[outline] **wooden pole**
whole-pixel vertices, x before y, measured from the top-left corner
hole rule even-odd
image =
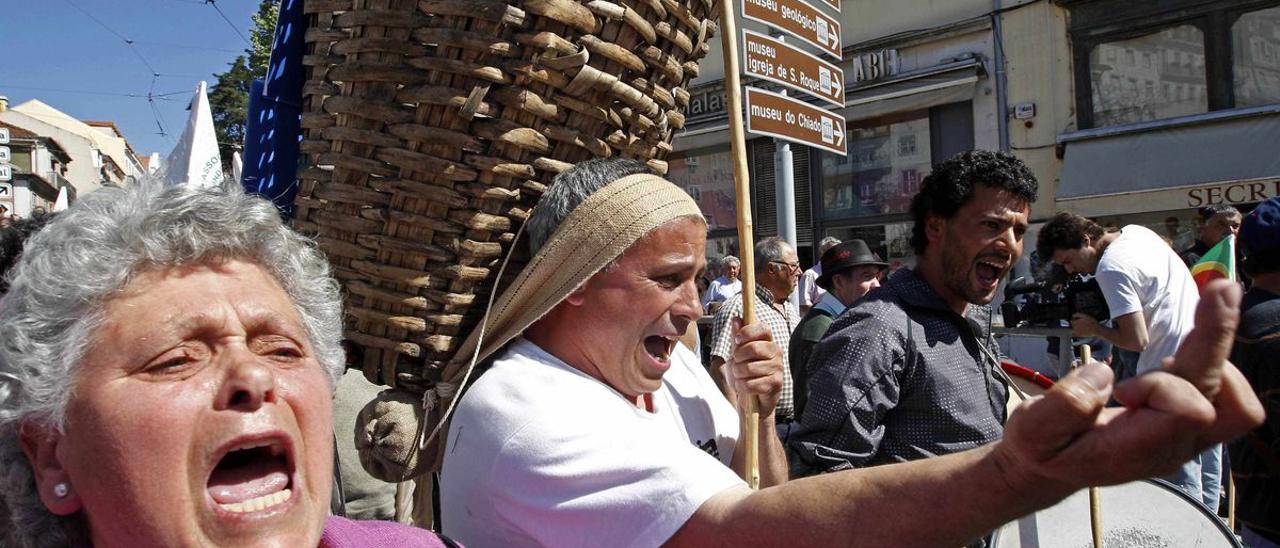
[[[1101,511],[1101,502],[1100,489],[1097,487],[1089,487],[1089,494],[1091,525],[1093,544],[1094,548],[1102,548],[1103,544],[1103,531]],[[1085,366],[1092,361],[1091,354],[1091,350],[1090,345],[1086,344],[1081,346],[1081,367]]]
[[[733,157],[738,233],[740,245],[743,325],[755,323],[755,284],[753,226],[752,222],[748,165],[745,148],[745,134],[742,118],[744,112],[742,107],[739,58],[736,46],[738,34],[735,19],[733,0],[721,0],[721,40],[725,63],[725,91]],[[745,480],[752,489],[758,489],[760,484],[759,461],[759,412],[757,399],[753,396],[748,396],[745,408],[740,410],[745,424],[746,462]]]

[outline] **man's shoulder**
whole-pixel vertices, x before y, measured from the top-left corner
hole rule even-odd
[[[836,319],[826,311],[815,307],[810,310],[801,320],[797,326],[793,338],[813,342],[819,341]]]
[[[1259,288],[1254,288],[1245,295],[1242,305],[1239,335],[1246,338],[1257,338],[1280,333],[1280,295],[1263,290]]]
[[[598,382],[557,361],[527,341],[518,341],[496,359],[494,363],[467,391],[459,402],[454,422],[461,424],[473,422],[485,425],[483,430],[501,437],[530,425],[554,423],[564,415],[577,415],[576,410],[609,403],[609,395]],[[565,397],[546,398],[545,394],[554,394]]]
[[[880,291],[883,287],[868,294],[833,320],[828,329],[832,336],[827,338],[844,338],[848,339],[879,335],[887,332],[891,333],[904,332],[907,322],[911,320],[911,315],[904,303],[897,299],[892,291]]]

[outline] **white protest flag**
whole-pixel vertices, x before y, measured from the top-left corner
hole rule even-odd
[[[239,152],[233,152],[232,165],[232,180],[238,183],[242,180],[243,161]]]
[[[52,207],[52,212],[60,212],[66,210],[68,207],[68,197],[67,188],[63,185],[59,190],[55,203]]]
[[[204,187],[221,185],[224,178],[219,151],[206,89],[208,84],[201,80],[191,103],[189,119],[182,135],[165,162],[166,167],[165,182],[170,185],[189,184]]]

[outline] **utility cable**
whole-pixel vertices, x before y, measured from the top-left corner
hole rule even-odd
[[[252,43],[232,22],[218,6],[215,0],[205,0],[206,4],[211,6],[218,14],[235,32],[247,44],[253,45]]]

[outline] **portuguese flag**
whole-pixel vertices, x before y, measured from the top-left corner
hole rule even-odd
[[[1234,242],[1235,236],[1229,235],[1204,254],[1196,264],[1192,265],[1191,271],[1194,281],[1201,290],[1212,280],[1222,278],[1236,281],[1236,270],[1234,248]]]

